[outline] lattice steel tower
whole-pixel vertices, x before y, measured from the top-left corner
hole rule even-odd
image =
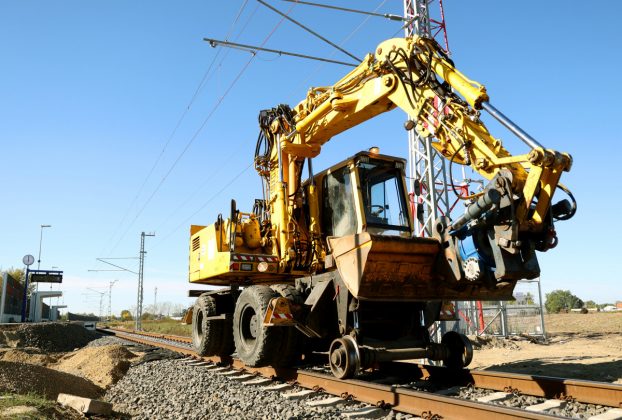
[[[142,322],[141,322],[143,303],[143,289],[144,267],[144,261],[146,252],[145,249],[145,237],[154,236],[156,235],[153,233],[149,233],[141,232],[141,244],[139,258],[138,288],[137,295],[136,317],[135,322],[135,330],[139,331],[142,330]]]
[[[433,224],[437,217],[449,214],[450,206],[447,189],[448,185],[445,164],[445,158],[431,146],[432,138],[421,136],[413,129],[408,131],[409,163],[409,187],[412,206],[415,218],[415,235],[432,237]],[[448,50],[447,36],[445,26],[442,0],[437,0],[440,11],[440,20],[430,19],[429,7],[435,0],[404,0],[404,15],[408,23],[405,29],[405,36],[417,35],[432,38],[442,36],[445,49]],[[409,116],[411,120],[416,120],[416,116]]]

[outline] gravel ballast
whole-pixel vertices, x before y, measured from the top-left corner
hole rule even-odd
[[[322,393],[317,393],[301,400],[287,400],[278,392],[263,391],[259,386],[244,386],[239,382],[210,371],[204,367],[190,366],[179,360],[159,360],[131,367],[125,377],[107,391],[104,398],[113,404],[114,410],[131,414],[133,419],[265,419],[342,419],[341,411],[365,406],[355,402],[348,402],[331,407],[309,407],[305,402],[324,399],[332,396]],[[301,390],[295,387],[286,392]]]
[[[93,347],[98,347],[112,345],[121,345],[132,346],[136,343],[126,340],[113,336],[104,335],[90,342],[84,347],[88,348]]]

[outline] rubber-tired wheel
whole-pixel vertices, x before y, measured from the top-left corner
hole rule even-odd
[[[288,327],[277,327],[283,330],[283,334],[282,343],[279,352],[280,356],[278,361],[272,363],[277,366],[289,366],[301,360],[303,344],[306,338],[293,326]],[[301,305],[305,302],[302,294],[293,285],[287,284],[276,284],[269,287],[281,296],[286,298],[293,304]]]
[[[230,321],[222,320],[208,320],[209,317],[218,315],[217,311],[216,302],[212,296],[203,295],[198,297],[193,309],[192,324],[192,337],[194,349],[199,355],[206,356],[225,356],[232,353],[232,339],[231,334]]]
[[[465,335],[452,331],[450,331],[443,335],[441,340],[441,344],[446,345],[449,351],[449,356],[443,360],[443,364],[448,367],[454,369],[461,369],[469,365],[472,360],[473,354],[473,349],[470,340]]]
[[[271,299],[279,295],[269,287],[261,285],[249,286],[242,291],[236,302],[233,320],[233,336],[238,357],[247,365],[253,367],[278,363],[280,357],[279,352],[284,331],[278,327],[263,327],[263,319]]]

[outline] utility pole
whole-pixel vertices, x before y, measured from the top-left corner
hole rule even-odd
[[[46,228],[51,228],[52,226],[48,224],[41,224],[40,227],[40,236],[39,251],[37,263],[37,270],[40,270],[41,257],[42,249],[42,245],[43,229]],[[32,297],[31,300],[31,305],[33,305],[35,313],[36,313],[37,299],[35,299],[33,303]],[[39,286],[39,282],[37,282],[35,287],[37,293]]]
[[[40,240],[39,249],[37,270],[41,269],[40,268],[41,257],[42,247],[42,241],[43,229],[52,227],[51,225],[47,224],[44,224],[40,225]]]
[[[137,303],[135,325],[135,330],[139,331],[142,330],[142,325],[141,321],[143,300],[143,288],[144,266],[144,261],[146,252],[144,249],[145,237],[149,236],[153,237],[156,234],[141,232],[141,245],[139,259],[138,287],[137,299]]]
[[[119,281],[115,279],[115,280],[109,282],[109,288],[108,295],[109,299],[108,306],[108,320],[110,321],[112,318],[112,311],[111,307],[112,299],[112,288],[115,283]]]
[[[99,294],[99,320],[100,322],[103,321],[103,299],[106,294],[106,292],[99,291],[92,288],[87,288],[87,290],[89,290],[95,293]]]
[[[154,290],[154,315],[157,315],[157,285]]]

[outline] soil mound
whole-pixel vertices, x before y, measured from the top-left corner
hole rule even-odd
[[[16,393],[21,394],[35,393],[44,396],[49,399],[56,400],[59,393],[66,393],[88,398],[99,398],[102,394],[104,390],[90,382],[90,381],[70,374],[39,366],[28,364],[4,361],[0,361],[0,392]]]
[[[55,358],[48,355],[24,350],[11,349],[6,351],[1,355],[0,360],[5,361],[16,362],[21,363],[25,363],[42,366],[47,366],[48,364],[56,362]]]
[[[45,352],[62,352],[71,351],[76,348],[85,346],[88,342],[97,338],[96,333],[86,330],[81,324],[73,323],[63,323],[51,322],[49,323],[21,324],[16,327],[12,326],[0,329],[0,343],[7,347],[35,347],[40,349]]]
[[[496,349],[500,349],[502,348],[512,350],[517,350],[521,348],[513,339],[509,338],[498,337],[492,336],[468,336],[471,342],[474,349],[478,350],[483,349],[488,349],[492,348]]]
[[[88,379],[100,387],[105,388],[117,382],[126,373],[130,366],[132,361],[140,357],[133,353],[123,346],[119,345],[107,345],[109,346],[91,347],[87,347],[66,355],[55,365],[51,366],[52,368]]]

